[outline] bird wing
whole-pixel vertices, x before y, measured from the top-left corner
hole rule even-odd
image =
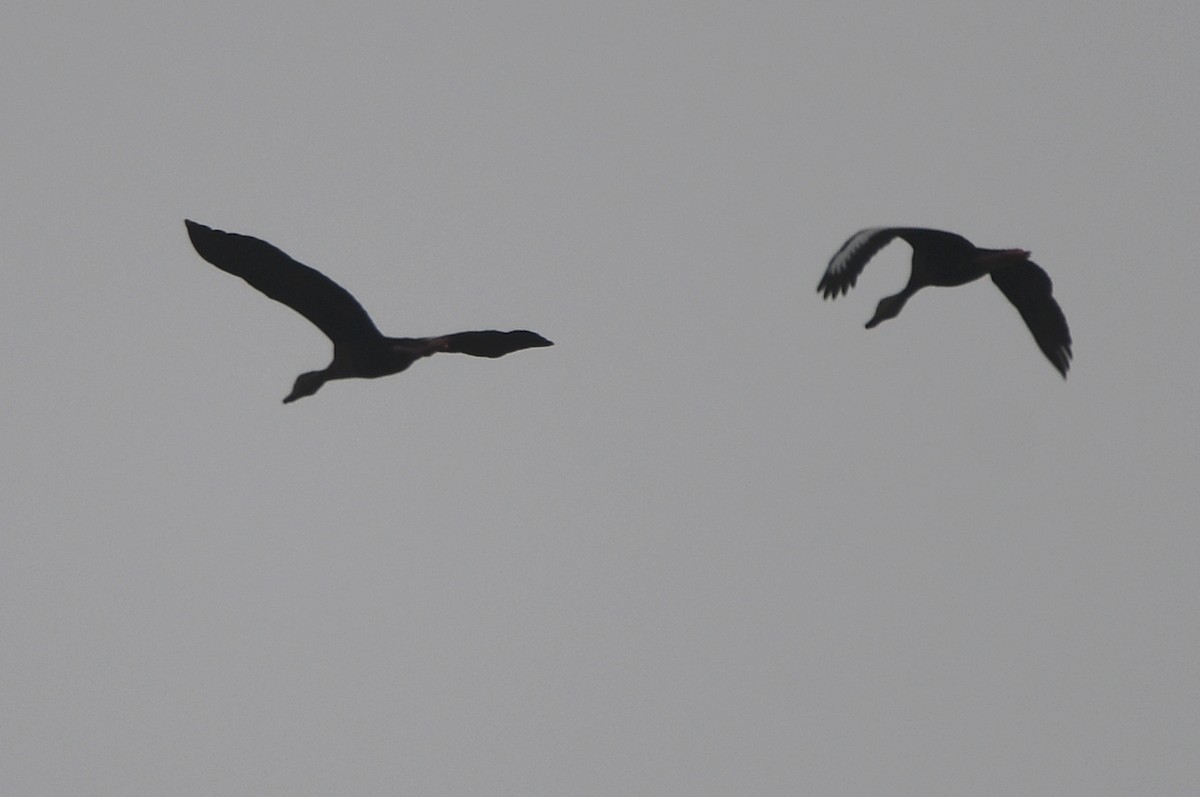
[[[846,293],[854,286],[860,273],[873,256],[894,239],[900,237],[915,249],[941,249],[968,253],[976,249],[968,240],[957,234],[940,230],[921,228],[876,227],[860,230],[850,237],[833,256],[818,286],[825,298],[833,298]]]
[[[1021,260],[993,270],[990,275],[993,281],[1018,310],[1032,333],[1040,349],[1065,379],[1072,354],[1070,333],[1064,313],[1052,295],[1052,281],[1043,269],[1031,261]]]
[[[318,271],[295,260],[273,245],[254,237],[216,230],[189,220],[185,221],[189,236],[196,250],[202,258],[224,271],[242,278],[252,286],[269,297],[294,309],[322,330],[335,344],[351,343],[382,336],[360,303],[346,290]]]
[[[848,292],[855,284],[860,273],[871,258],[898,235],[901,229],[878,227],[860,230],[850,237],[839,249],[831,259],[818,287],[824,298],[835,298]]]

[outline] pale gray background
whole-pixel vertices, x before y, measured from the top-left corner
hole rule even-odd
[[[698,795],[1187,795],[1200,789],[1198,348],[1196,335],[1200,3],[1180,2],[452,3],[25,3],[0,12],[0,259],[3,263],[3,549],[0,553],[0,793],[16,795]],[[307,321],[198,259],[185,236],[184,216],[272,241],[355,291],[387,333],[414,336],[490,326],[535,328],[559,344],[496,361],[440,356],[384,381],[333,384],[294,406],[279,405],[297,373],[327,364],[329,344]],[[862,329],[878,298],[903,284],[910,250],[900,242],[880,256],[846,299],[823,303],[814,288],[829,257],[856,228],[879,224],[945,226],[987,246],[1025,246],[1051,274],[1076,340],[1075,368],[1063,383],[991,283],[924,293],[879,330]]]

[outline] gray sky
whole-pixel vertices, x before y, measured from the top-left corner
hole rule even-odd
[[[607,3],[189,4],[20,4],[0,12],[0,193],[4,388],[0,582],[0,793],[21,795],[472,794],[551,795],[1181,795],[1200,784],[1198,393],[1195,256],[1200,5],[1186,2]],[[290,407],[279,404],[297,373],[327,364],[329,342],[304,319],[202,261],[189,246],[182,218],[265,238],[354,291],[387,334],[424,335],[484,327],[536,329],[558,344],[493,361],[440,355],[386,381],[334,383]],[[876,301],[905,282],[909,249],[900,241],[877,257],[848,297],[824,303],[814,289],[829,257],[855,229],[880,223],[945,227],[986,246],[1028,248],[1051,275],[1075,337],[1075,366],[1065,383],[1041,355],[1015,311],[989,282],[919,294],[895,321],[864,331]]]

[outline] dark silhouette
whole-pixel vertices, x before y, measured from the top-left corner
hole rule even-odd
[[[301,374],[296,380],[292,391],[283,401],[288,403],[316,392],[328,380],[349,378],[374,378],[401,372],[418,359],[440,352],[464,353],[472,356],[494,358],[522,349],[554,345],[550,341],[533,332],[522,330],[503,332],[494,330],[465,332],[430,338],[393,338],[382,335],[359,303],[351,294],[318,271],[296,261],[274,246],[253,237],[216,230],[189,220],[184,221],[194,247],[201,257],[222,270],[242,278],[257,290],[297,311],[323,331],[334,343],[333,361],[325,369]]]
[[[973,281],[987,274],[1021,314],[1042,352],[1065,379],[1072,355],[1070,334],[1064,314],[1052,295],[1052,283],[1045,271],[1028,259],[1031,252],[1019,249],[998,250],[978,248],[961,236],[949,232],[919,228],[869,228],[857,232],[847,240],[832,258],[817,288],[828,299],[848,292],[869,260],[897,236],[909,243],[913,250],[910,279],[903,290],[880,301],[874,315],[866,325],[868,329],[898,315],[907,300],[925,286],[957,286]]]

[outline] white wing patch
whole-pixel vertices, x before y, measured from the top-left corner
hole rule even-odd
[[[864,229],[856,233],[847,240],[830,261],[827,271],[828,275],[836,275],[845,270],[854,260],[856,254],[870,243],[873,238],[882,233],[888,232],[892,228],[876,227]]]

